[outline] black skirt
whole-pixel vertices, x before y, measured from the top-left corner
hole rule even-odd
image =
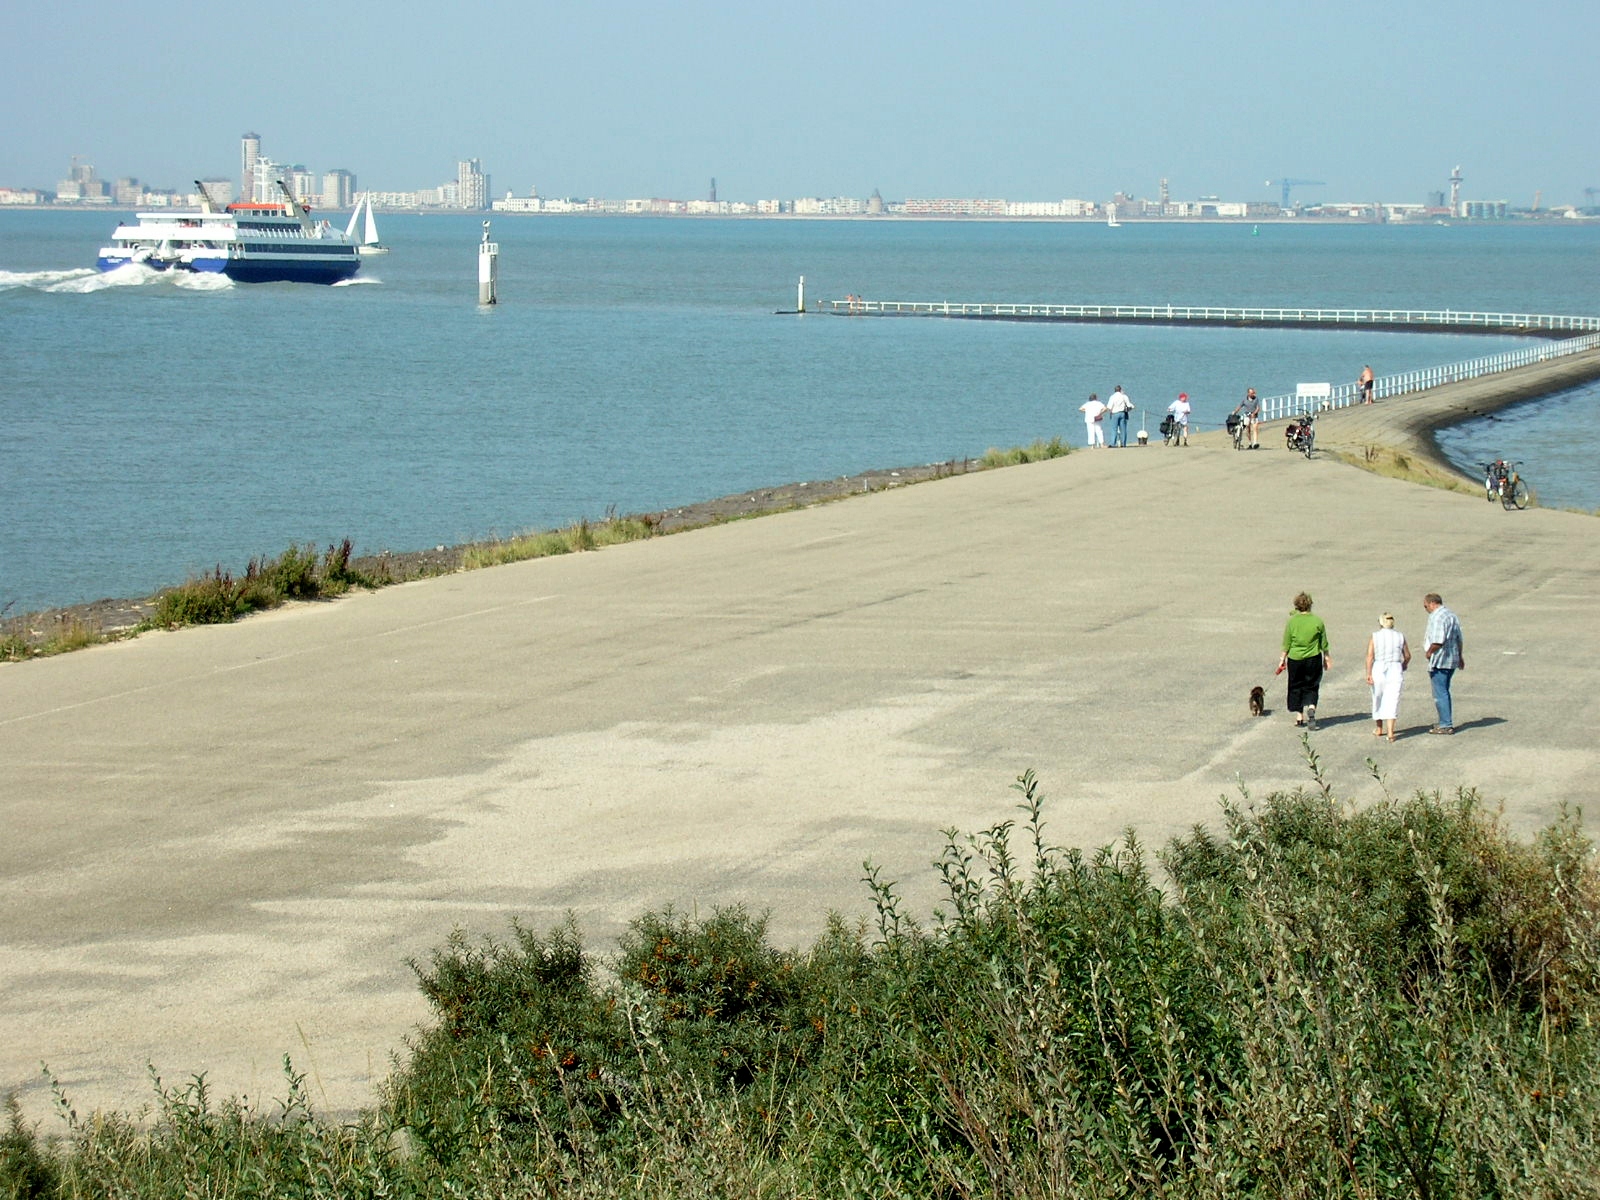
[[[1286,706],[1289,711],[1297,713],[1302,712],[1306,706],[1315,706],[1318,702],[1320,682],[1323,674],[1323,656],[1319,653],[1303,659],[1289,659],[1287,666],[1287,697]]]

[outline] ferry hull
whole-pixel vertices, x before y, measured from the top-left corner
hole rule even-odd
[[[158,271],[171,270],[221,274],[236,282],[251,283],[286,282],[324,284],[333,284],[355,277],[361,265],[358,256],[351,255],[347,261],[307,263],[239,258],[195,258],[183,261],[173,261],[123,254],[113,254],[102,251],[97,260],[97,268],[104,273],[132,263],[138,263]]]

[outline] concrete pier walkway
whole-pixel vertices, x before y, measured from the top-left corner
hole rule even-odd
[[[1292,595],[1306,588],[1330,627],[1334,654],[1312,743],[1333,786],[1357,803],[1414,790],[1477,787],[1523,832],[1594,798],[1600,779],[1593,663],[1600,654],[1600,539],[1594,517],[1550,510],[1507,512],[1474,496],[1382,478],[1323,455],[1307,462],[1272,432],[1262,453],[1239,454],[1214,434],[1185,449],[1127,448],[966,476],[582,555],[496,568],[0,668],[0,914],[0,1091],[17,1089],[31,1115],[46,1111],[45,1062],[81,1110],[148,1100],[147,1062],[171,1082],[204,1070],[218,1093],[279,1094],[285,1052],[328,1110],[363,1105],[424,1008],[405,960],[425,956],[454,928],[499,935],[513,916],[540,928],[573,911],[595,949],[650,906],[771,908],[776,938],[808,943],[831,910],[864,914],[863,859],[903,882],[909,910],[927,912],[942,826],[978,829],[1015,815],[1012,779],[1033,767],[1047,792],[1049,831],[1060,842],[1095,846],[1133,825],[1150,847],[1216,814],[1219,795],[1293,787],[1309,779],[1272,670]],[[1436,738],[1425,673],[1408,677],[1396,745],[1373,740],[1362,663],[1367,637],[1386,608],[1420,651],[1425,591],[1441,591],[1464,625],[1468,668],[1457,680],[1458,735]],[[1332,415],[1320,425],[1324,446],[1424,445],[1432,423],[1548,379],[1518,376]],[[1245,694],[1266,685],[1269,715],[1250,718]]]

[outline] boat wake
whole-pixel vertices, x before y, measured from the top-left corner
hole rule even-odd
[[[360,276],[337,281],[331,286],[338,287],[345,287],[361,285],[371,285],[380,284],[382,280],[368,276]]]
[[[160,271],[141,264],[130,263],[110,271],[103,272],[90,268],[20,272],[0,270],[0,292],[20,289],[61,294],[90,294],[116,288],[155,286],[176,288],[191,291],[216,291],[233,289],[234,283],[222,274],[181,271]]]

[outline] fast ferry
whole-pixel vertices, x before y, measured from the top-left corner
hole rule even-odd
[[[156,269],[218,273],[238,282],[304,282],[333,284],[353,277],[360,268],[357,240],[321,221],[312,221],[309,208],[296,202],[280,180],[283,202],[235,202],[219,210],[199,182],[200,211],[140,212],[134,223],[118,225],[109,244],[99,249],[97,267],[107,272],[134,262]]]

